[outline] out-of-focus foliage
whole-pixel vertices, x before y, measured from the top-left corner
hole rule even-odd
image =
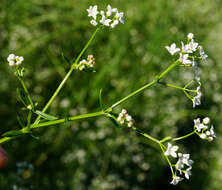
[[[86,10],[89,5],[96,4],[104,8],[109,3],[120,10],[125,12],[126,22],[112,30],[105,29],[99,32],[93,43],[84,55],[93,54],[96,58],[96,73],[85,73],[79,72],[73,73],[67,84],[48,112],[61,117],[86,113],[99,110],[98,95],[101,88],[103,89],[103,98],[106,105],[110,105],[134,90],[148,82],[171,63],[172,59],[164,47],[174,42],[180,45],[180,40],[185,40],[187,32],[193,32],[196,38],[203,46],[209,56],[209,60],[201,65],[201,78],[203,90],[203,104],[196,109],[192,109],[192,104],[181,91],[163,87],[158,85],[133,98],[114,110],[117,114],[123,106],[134,117],[138,126],[145,131],[156,137],[162,138],[169,135],[175,136],[182,135],[192,129],[194,117],[208,116],[212,118],[218,137],[215,142],[209,143],[202,141],[197,137],[193,137],[179,144],[185,152],[189,152],[195,162],[193,166],[193,175],[190,180],[181,182],[175,189],[186,189],[217,190],[222,188],[221,141],[221,114],[222,92],[221,88],[222,72],[221,56],[222,48],[222,4],[220,0],[188,0],[184,1],[170,0],[141,1],[129,0],[98,1],[74,0],[1,0],[0,7],[0,117],[1,126],[0,132],[17,129],[16,114],[24,116],[16,95],[16,88],[18,84],[6,60],[9,53],[13,53],[24,56],[25,76],[25,81],[31,92],[33,99],[39,103],[39,108],[43,107],[63,78],[69,67],[62,59],[62,52],[70,59],[77,56],[95,29],[90,25]],[[3,145],[9,155],[9,163],[8,167],[0,171],[0,189],[44,189],[76,190],[89,189],[94,190],[129,189],[133,190],[152,189],[174,189],[169,183],[171,179],[170,171],[166,162],[161,155],[158,147],[134,133],[125,129],[116,128],[110,121],[104,118],[96,118],[83,121],[75,122],[36,131],[41,138],[38,142],[30,137],[24,137]],[[193,76],[191,69],[178,68],[169,74],[165,80],[174,84],[183,85]]]

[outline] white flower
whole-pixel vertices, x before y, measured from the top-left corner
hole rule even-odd
[[[124,13],[122,12],[117,12],[114,18],[115,19],[119,20],[120,23],[124,24]]]
[[[190,54],[184,54],[180,53],[179,61],[183,64],[192,64],[191,60],[188,59],[189,55]]]
[[[9,66],[17,66],[21,64],[24,60],[25,59],[21,56],[15,56],[14,54],[10,54],[7,59],[8,63],[9,61]]]
[[[99,12],[97,10],[97,5],[93,6],[90,6],[88,10],[87,8],[88,13],[88,17],[93,17],[96,21],[96,16]]]
[[[191,39],[189,40],[193,39],[194,35],[193,33],[190,33],[187,35],[188,39]]]
[[[194,41],[192,38],[191,41],[187,44],[185,46],[183,42],[181,42],[182,46],[182,51],[185,53],[192,53],[196,51],[198,47],[198,43],[194,42]]]
[[[107,16],[111,16],[113,12],[114,13],[117,12],[117,8],[113,8],[109,5],[107,6],[107,10],[106,14]]]
[[[175,158],[177,157],[176,151],[177,151],[179,147],[177,146],[172,146],[171,142],[170,144],[169,142],[168,145],[167,149],[164,154],[166,156],[171,156]]]
[[[203,120],[204,125],[205,124],[209,124],[210,120],[210,118],[209,117],[205,117]]]
[[[80,71],[84,69],[91,68],[95,65],[95,59],[93,55],[88,55],[87,60],[84,59],[79,62],[78,68]]]
[[[124,124],[126,120],[126,123],[128,127],[132,127],[133,125],[134,120],[133,120],[132,116],[127,113],[126,109],[122,109],[121,113],[120,111],[118,118],[117,119],[118,122],[119,120],[120,124]]]
[[[208,136],[204,133],[200,134],[200,136],[201,139],[206,139],[207,137]]]
[[[181,181],[184,179],[178,176],[174,176],[173,179],[170,184],[175,185],[176,185]]]
[[[181,171],[184,167],[184,164],[188,166],[188,167],[192,167],[190,166],[195,162],[192,160],[190,160],[190,154],[186,154],[178,153],[178,160],[176,164],[176,168],[181,172]]]
[[[118,20],[114,20],[112,24],[110,24],[111,28],[113,28],[120,23],[119,22]]]
[[[106,26],[107,26],[111,25],[109,23],[113,20],[109,19],[106,19],[105,15],[102,15],[102,17],[100,21],[100,23]]]
[[[193,109],[196,105],[200,105],[201,103],[201,98],[202,94],[200,90],[200,85],[199,85],[196,90],[197,94],[196,95],[193,99]]]
[[[95,26],[98,24],[96,20],[91,20],[90,23]]]
[[[199,52],[202,59],[202,60],[206,60],[206,59],[208,56],[204,51],[202,46],[199,46]]]
[[[212,124],[210,130],[210,135],[214,138],[216,138],[216,133],[214,132],[214,128]]]
[[[170,48],[169,46],[165,46],[165,47],[169,52],[172,56],[173,55],[181,50],[179,49],[181,48],[176,48],[176,44],[175,43],[171,44]]]
[[[190,168],[187,168],[185,172],[184,171],[185,177],[186,179],[190,179],[188,178],[190,177],[192,173],[191,172],[192,167],[188,167]]]

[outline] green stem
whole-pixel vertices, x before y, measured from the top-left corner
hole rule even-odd
[[[98,27],[93,34],[89,40],[80,53],[73,64],[68,72],[56,90],[50,99],[42,110],[43,113],[47,110],[57,96],[72,73],[73,71],[76,67],[75,67],[77,64],[79,60],[85,51],[91,43],[94,38],[96,34],[100,29],[102,27]],[[35,124],[39,123],[41,117],[39,116],[38,116],[34,123]]]
[[[195,132],[195,131],[192,132],[186,135],[180,137],[174,138],[173,137],[172,141],[178,141],[186,138],[196,133]]]
[[[194,92],[196,92],[196,90],[192,90],[185,88],[175,85],[161,82],[158,83],[168,87],[172,87],[183,91]]]
[[[173,68],[179,64],[179,61],[178,60],[176,61],[172,64],[158,76],[156,76],[156,78],[151,82],[147,84],[135,91],[128,95],[112,105],[110,108],[112,109],[116,107],[117,106],[130,98],[135,95],[141,92],[157,83],[158,83],[159,80],[166,76],[166,74],[172,70]]]
[[[30,130],[33,129],[45,127],[58,124],[65,123],[65,122],[79,120],[89,118],[101,116],[105,115],[106,114],[102,111],[98,112],[97,112],[86,114],[81,115],[77,116],[69,117],[56,120],[44,122],[44,123],[33,124],[29,126],[24,127],[23,129],[17,131],[21,131],[23,134],[30,133]],[[20,136],[14,136],[12,137],[4,137],[0,139],[0,144],[1,144],[8,141],[16,138]]]
[[[132,126],[131,129],[135,131],[141,135],[145,137],[158,144],[160,144],[160,141],[157,139],[151,136],[139,129],[134,126]]]
[[[18,77],[19,81],[21,84],[26,94],[33,110],[34,106],[32,99],[30,97],[28,89],[27,89],[25,84],[21,77],[19,75]]]

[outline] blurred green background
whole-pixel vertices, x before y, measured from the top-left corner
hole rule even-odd
[[[192,110],[192,104],[181,91],[157,85],[132,98],[114,110],[117,114],[124,107],[135,118],[137,125],[146,132],[156,137],[161,138],[169,135],[176,136],[182,135],[192,130],[194,118],[208,116],[212,118],[218,138],[212,144],[202,140],[195,136],[179,143],[182,151],[191,153],[191,158],[196,162],[193,166],[193,175],[189,181],[185,180],[175,187],[170,185],[171,175],[169,167],[154,144],[146,141],[135,133],[124,129],[118,129],[108,120],[104,118],[98,118],[75,122],[40,130],[35,132],[41,137],[39,141],[26,137],[9,142],[3,145],[9,156],[9,163],[7,167],[0,170],[0,189],[25,189],[46,190],[50,189],[71,190],[105,190],[122,189],[127,190],[182,189],[218,190],[222,188],[222,166],[221,125],[221,96],[222,67],[220,63],[222,51],[222,0],[188,0],[184,1],[172,0],[137,0],[115,0],[111,1],[77,0],[0,0],[0,97],[0,132],[18,129],[16,114],[25,115],[20,109],[22,105],[17,101],[16,88],[19,84],[6,60],[10,53],[23,56],[25,60],[23,64],[26,69],[25,80],[34,100],[39,103],[39,108],[43,107],[67,72],[69,67],[61,57],[62,52],[70,59],[77,56],[95,29],[89,22],[86,10],[90,5],[98,4],[99,8],[104,9],[108,3],[125,13],[125,24],[118,26],[114,29],[105,29],[99,32],[92,44],[82,58],[93,53],[96,59],[95,73],[74,72],[60,95],[50,108],[49,113],[62,117],[87,113],[99,110],[98,98],[99,90],[103,88],[103,98],[106,105],[110,105],[153,79],[153,77],[171,64],[172,58],[164,47],[175,41],[180,46],[180,41],[186,39],[187,33],[191,32],[195,34],[195,38],[204,48],[209,56],[208,61],[201,64],[201,77],[203,96],[201,106]],[[164,80],[182,86],[193,77],[192,69],[178,68],[171,72]]]

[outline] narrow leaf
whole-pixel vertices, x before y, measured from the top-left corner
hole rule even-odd
[[[102,100],[102,89],[100,89],[99,96],[99,101],[100,107],[103,111],[104,109],[103,103]]]
[[[63,60],[64,58],[64,61],[70,65],[72,64],[69,60],[64,54],[63,52],[61,53]]]
[[[19,116],[17,116],[17,120],[19,124],[23,129],[25,126],[22,120]]]
[[[18,130],[13,130],[15,131],[9,131],[1,135],[4,137],[7,137],[20,136],[24,134],[22,131]]]
[[[38,110],[36,110],[38,111],[34,112],[43,118],[49,120],[54,120],[59,119],[57,117],[44,113]]]

